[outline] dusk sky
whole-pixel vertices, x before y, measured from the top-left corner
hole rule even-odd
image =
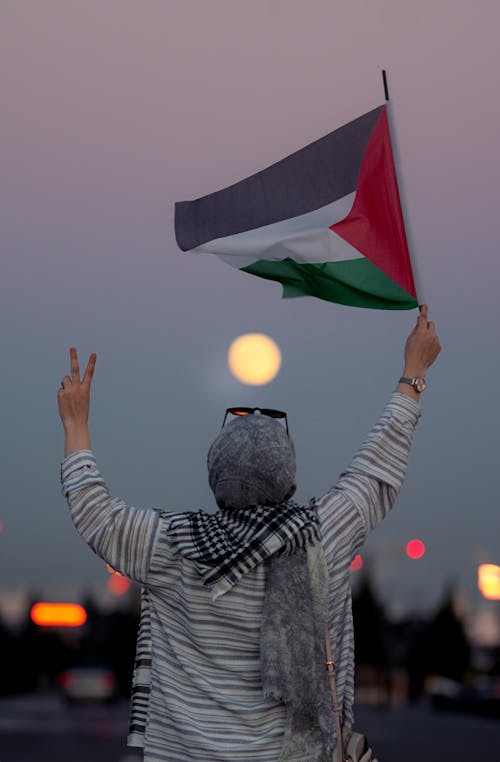
[[[0,184],[2,413],[0,607],[23,589],[59,600],[105,586],[107,572],[74,530],[58,484],[63,438],[55,395],[68,366],[68,347],[77,346],[82,362],[97,352],[91,421],[92,446],[111,491],[131,503],[178,510],[216,507],[207,482],[206,454],[229,404],[250,404],[287,409],[298,458],[298,500],[323,494],[346,465],[383,408],[401,373],[403,345],[417,313],[353,309],[309,298],[281,300],[281,286],[232,269],[214,257],[181,254],[173,230],[174,202],[200,197],[252,174],[384,102],[381,69],[388,72],[395,140],[420,299],[428,303],[444,350],[429,375],[406,482],[393,513],[370,538],[365,550],[380,597],[396,612],[434,607],[450,582],[458,585],[469,607],[483,606],[475,581],[478,562],[500,563],[499,281],[500,63],[498,0],[367,1],[293,0],[4,0],[0,7]],[[240,333],[267,332],[280,346],[284,361],[277,379],[265,387],[246,387],[231,377],[225,360],[230,342]],[[426,542],[427,554],[418,562],[404,558],[404,544],[415,536]]]

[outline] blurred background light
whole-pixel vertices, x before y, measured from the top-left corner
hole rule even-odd
[[[129,579],[118,573],[115,573],[109,577],[107,581],[107,588],[110,593],[114,595],[119,596],[123,595],[130,589],[131,583]]]
[[[123,575],[108,564],[106,564],[106,569],[111,576],[107,579],[107,590],[113,595],[120,596],[125,594],[131,588],[131,582],[127,577]]]
[[[252,333],[242,335],[235,339],[230,346],[228,352],[228,365],[233,376],[242,383],[249,385],[265,385],[275,378],[281,367],[281,352],[275,341],[265,334]]]
[[[500,566],[492,564],[481,564],[478,568],[478,587],[483,596],[487,599],[494,600],[500,600]]]
[[[425,545],[421,540],[416,539],[412,539],[407,543],[406,548],[406,553],[408,557],[414,560],[421,558],[425,554],[426,550]]]
[[[72,603],[64,603],[38,602],[32,606],[30,613],[31,620],[36,624],[40,626],[57,627],[77,627],[83,625],[87,619],[87,614],[85,610],[81,605]]]
[[[354,558],[350,565],[351,571],[356,571],[362,568],[363,564],[363,560],[361,555],[357,554]]]

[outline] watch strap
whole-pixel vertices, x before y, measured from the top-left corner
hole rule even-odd
[[[425,378],[421,377],[407,377],[401,376],[398,383],[405,383],[411,386],[420,394],[426,387],[426,383]]]

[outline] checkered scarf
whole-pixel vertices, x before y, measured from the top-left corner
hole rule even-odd
[[[213,516],[202,511],[190,514],[178,514],[171,519],[169,530],[171,546],[176,549],[185,557],[194,561],[205,585],[215,585],[219,594],[227,591],[247,572],[275,554],[290,554],[299,549],[303,549],[320,540],[320,529],[313,499],[307,508],[290,500],[277,506],[260,506],[248,508],[220,510]]]

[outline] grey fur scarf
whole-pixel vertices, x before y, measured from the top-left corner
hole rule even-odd
[[[319,542],[291,555],[274,556],[269,566],[261,632],[261,666],[264,695],[271,700],[282,701],[286,708],[286,723],[283,745],[279,762],[330,762],[334,742],[334,728],[331,697],[325,665],[326,660],[324,637],[327,620],[328,594],[328,572],[325,555]]]

